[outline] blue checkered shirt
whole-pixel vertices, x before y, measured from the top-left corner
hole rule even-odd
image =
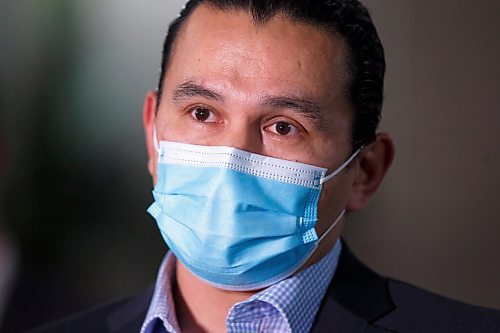
[[[295,275],[269,287],[246,300],[236,304],[231,308],[226,320],[226,328],[228,333],[251,332],[309,332],[323,297],[336,269],[341,249],[341,241],[337,242],[331,251],[320,261]],[[152,300],[140,333],[181,333],[176,317],[172,291],[172,283],[175,276],[175,270],[176,262],[175,257],[170,251],[161,264]]]

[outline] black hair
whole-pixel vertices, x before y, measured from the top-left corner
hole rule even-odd
[[[294,21],[312,25],[340,36],[347,43],[349,54],[349,75],[350,81],[346,91],[354,111],[353,136],[353,150],[370,143],[375,140],[376,132],[380,119],[383,99],[385,65],[384,50],[374,25],[367,9],[357,0],[189,0],[178,17],[170,25],[163,47],[161,70],[157,93],[159,106],[165,78],[175,40],[184,22],[198,5],[203,3],[220,10],[245,10],[252,14],[255,23],[263,24],[276,15],[280,14]]]

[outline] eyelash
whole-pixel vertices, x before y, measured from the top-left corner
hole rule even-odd
[[[219,121],[206,121],[212,117],[216,117],[218,115],[211,108],[201,105],[196,105],[192,107],[191,106],[188,110],[188,114],[194,119],[192,120],[202,123],[216,123]],[[202,111],[200,110],[205,110],[209,112],[207,119],[202,120],[197,118],[196,111]]]
[[[283,120],[279,120],[275,121],[271,124],[263,127],[265,128],[263,129],[267,130],[280,137],[290,136],[297,135],[301,133],[301,131],[298,126],[293,124],[292,122]],[[284,125],[288,127],[282,128],[280,129],[281,125]],[[281,131],[287,132],[283,134],[277,133]]]
[[[274,135],[279,138],[289,137],[293,136],[300,135],[304,132],[304,129],[299,125],[287,119],[280,118],[276,118],[267,122],[263,127],[264,130],[270,132]],[[195,122],[207,124],[215,123],[219,123],[222,121],[208,121],[210,118],[217,117],[217,113],[211,108],[204,105],[195,105],[188,108],[187,112],[189,115]],[[196,111],[205,110],[209,112],[207,119],[203,120],[197,118]],[[291,131],[284,134],[277,133],[281,130],[276,127],[280,125],[289,125],[289,129],[283,129]]]

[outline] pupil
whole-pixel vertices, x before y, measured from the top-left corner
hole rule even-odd
[[[285,135],[289,133],[291,129],[291,128],[290,124],[283,122],[278,122],[276,125],[276,129],[277,133],[281,135]]]
[[[203,108],[197,108],[195,111],[195,115],[196,119],[200,121],[204,121],[208,119],[209,117],[209,112],[207,109]]]

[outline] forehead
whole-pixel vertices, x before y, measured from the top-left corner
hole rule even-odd
[[[256,23],[251,15],[243,10],[217,10],[202,4],[192,12],[179,32],[172,50],[169,67],[166,74],[168,83],[170,79],[186,80],[199,77],[203,80],[207,75],[214,79],[218,76],[230,78],[233,86],[245,80],[248,87],[254,85],[262,87],[267,82],[277,90],[284,89],[292,91],[299,90],[304,94],[317,95],[325,91],[330,95],[344,94],[348,76],[348,55],[347,48],[343,40],[335,34],[311,25],[293,21],[282,15],[277,15],[263,23]],[[236,88],[232,86],[219,88]]]

